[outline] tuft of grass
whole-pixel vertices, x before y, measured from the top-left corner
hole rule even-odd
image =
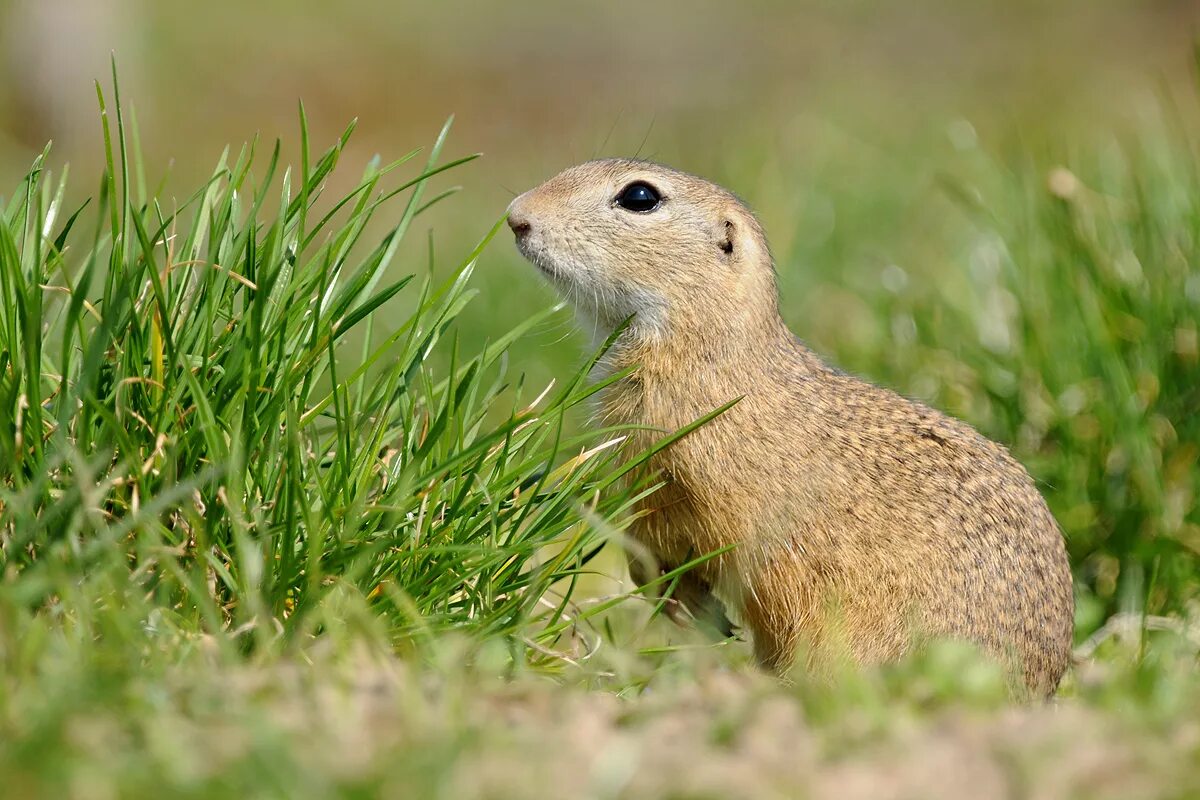
[[[223,154],[207,183],[180,204],[147,193],[119,100],[111,107],[99,89],[107,167],[96,202],[65,209],[66,173],[55,179],[44,152],[3,209],[0,244],[0,635],[10,643],[54,636],[95,637],[114,624],[133,642],[143,627],[200,637],[238,653],[277,649],[351,621],[374,630],[386,644],[403,650],[447,629],[506,640],[521,661],[530,631],[540,629],[543,650],[564,631],[557,623],[579,577],[630,508],[634,491],[613,489],[620,431],[568,434],[563,420],[595,391],[581,370],[560,388],[530,389],[506,360],[507,347],[544,317],[527,319],[477,352],[461,352],[453,328],[472,297],[471,270],[500,222],[443,277],[435,278],[432,242],[427,264],[402,266],[396,256],[414,220],[448,194],[429,196],[431,179],[474,158],[442,159],[450,122],[420,163],[417,150],[386,166],[374,160],[344,197],[324,197],[354,126],[323,154],[312,154],[301,107],[301,165],[284,167],[279,143]],[[381,235],[372,234],[381,216],[390,220]]]

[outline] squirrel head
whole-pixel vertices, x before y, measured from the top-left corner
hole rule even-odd
[[[513,200],[508,209],[508,224],[515,233],[518,248],[602,335],[631,318],[630,330],[644,338],[657,338],[704,328],[715,332],[764,315],[776,318],[776,290],[772,261],[761,226],[743,202],[720,186],[686,173],[649,162],[607,158],[574,166]]]

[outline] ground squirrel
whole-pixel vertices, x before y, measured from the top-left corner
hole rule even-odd
[[[630,534],[654,559],[630,558],[632,577],[639,582],[701,554],[736,546],[688,574],[676,596],[698,613],[718,600],[750,630],[759,663],[780,673],[789,668],[802,644],[810,660],[831,642],[860,664],[892,659],[909,650],[916,635],[972,640],[1010,665],[1034,694],[1052,694],[1070,661],[1073,619],[1071,575],[1060,530],[1026,471],[1005,450],[960,421],[832,368],[796,339],[780,318],[774,267],[762,228],[748,208],[727,190],[695,176],[642,161],[607,159],[574,166],[511,202],[507,216],[520,250],[571,302],[600,339],[629,321],[602,363],[608,371],[635,369],[602,392],[599,411],[605,422],[646,426],[637,443],[644,446],[739,397],[737,404],[655,456],[650,466],[665,484],[648,499]]]

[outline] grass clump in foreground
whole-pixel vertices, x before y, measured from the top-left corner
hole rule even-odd
[[[531,318],[479,353],[459,354],[453,340],[453,322],[470,301],[469,276],[487,236],[444,281],[393,276],[395,255],[414,218],[447,195],[424,197],[428,179],[469,159],[440,162],[446,130],[416,170],[416,150],[391,165],[370,164],[356,188],[333,202],[321,195],[352,130],[320,157],[310,158],[306,133],[298,171],[280,166],[278,145],[263,159],[254,146],[221,160],[209,181],[177,208],[144,193],[140,163],[127,147],[119,109],[114,130],[105,122],[108,168],[86,232],[81,212],[63,209],[66,179],[52,180],[44,153],[4,208],[0,235],[0,476],[3,641],[8,658],[20,657],[20,643],[67,637],[86,641],[115,636],[152,643],[157,636],[196,637],[237,652],[279,652],[315,633],[359,621],[400,649],[447,629],[479,638],[502,637],[518,661],[529,635],[549,648],[572,582],[603,541],[580,517],[619,518],[631,502],[627,493],[606,490],[617,474],[613,431],[567,437],[562,417],[594,391],[578,374],[562,388],[533,393],[507,372],[505,346],[540,320]],[[380,210],[398,221],[376,242],[363,239]],[[397,315],[388,302],[405,291],[411,312]],[[556,583],[567,587],[548,603],[546,590]],[[444,370],[426,367],[435,353]]]
[[[469,275],[489,235],[440,281],[429,264],[402,269],[411,222],[448,194],[426,195],[428,180],[468,159],[441,161],[445,131],[418,167],[416,151],[391,165],[372,164],[344,198],[322,196],[351,131],[314,159],[303,127],[299,169],[253,147],[221,160],[210,181],[177,207],[151,194],[117,108],[105,132],[109,166],[93,205],[66,210],[66,179],[52,180],[45,153],[0,210],[0,767],[7,796],[73,796],[749,797],[1007,796],[1184,796],[1200,784],[1196,630],[1186,611],[1196,597],[1195,421],[1185,413],[1198,383],[1194,309],[1200,307],[1200,183],[1179,184],[1171,150],[1131,155],[1093,177],[1083,165],[1073,192],[1046,191],[1040,177],[992,171],[974,217],[1003,269],[974,270],[960,305],[921,330],[908,355],[934,365],[951,353],[978,378],[985,405],[971,420],[1015,443],[1063,517],[1083,599],[1106,609],[1121,584],[1125,623],[1093,641],[1057,707],[1010,708],[1001,674],[966,649],[946,645],[889,668],[785,687],[745,666],[741,648],[666,643],[645,631],[656,605],[582,600],[573,589],[610,532],[626,522],[635,494],[617,484],[631,464],[612,444],[620,430],[577,434],[566,417],[594,392],[581,370],[558,388],[525,387],[504,358],[508,346],[543,319],[530,319],[476,353],[459,352],[453,331],[470,298]],[[978,307],[1007,292],[1022,301],[1011,347],[975,345]],[[1101,397],[1128,384],[1133,390],[1102,418]],[[1081,357],[1069,366],[1053,362],[1064,338]],[[1086,496],[1094,535],[1069,511]],[[381,219],[398,220],[380,237],[373,233]]]

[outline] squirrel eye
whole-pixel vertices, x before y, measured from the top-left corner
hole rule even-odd
[[[615,204],[627,210],[640,213],[645,213],[653,211],[660,205],[662,198],[655,188],[645,182],[634,182],[622,189],[615,199]]]

